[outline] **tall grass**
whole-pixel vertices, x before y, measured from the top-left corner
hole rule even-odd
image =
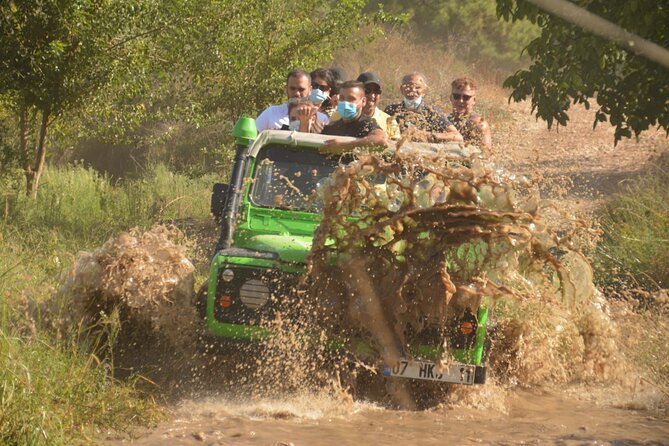
[[[85,243],[100,242],[116,231],[133,226],[147,227],[157,221],[186,219],[190,218],[203,219],[209,215],[209,195],[214,176],[192,178],[171,172],[163,165],[153,166],[142,178],[127,181],[115,185],[92,169],[76,166],[50,168],[45,171],[37,199],[33,200],[21,193],[5,197],[4,225],[22,229],[29,232],[39,229],[49,232],[56,232],[64,237]]]
[[[131,382],[119,382],[113,378],[113,364],[98,361],[89,344],[83,343],[78,328],[56,332],[39,323],[44,315],[37,311],[45,302],[67,308],[67,301],[56,302],[52,299],[62,274],[68,271],[78,250],[95,248],[113,234],[136,226],[148,227],[159,220],[208,219],[210,190],[214,177],[191,178],[171,173],[164,165],[151,168],[144,177],[114,185],[93,170],[78,166],[46,169],[37,199],[29,199],[20,191],[21,177],[5,182],[5,191],[15,184],[15,193],[3,192],[0,215],[0,444],[21,445],[88,444],[87,436],[94,428],[121,429],[155,419],[159,412],[154,402],[138,392]]]
[[[637,309],[633,312],[625,311],[617,320],[620,330],[626,334],[620,337],[621,349],[643,370],[643,374],[666,392],[669,387],[669,346],[667,339],[669,328],[667,321],[669,308],[659,289],[669,289],[669,154],[665,153],[651,164],[642,175],[629,182],[622,192],[610,197],[600,214],[603,236],[594,255],[595,276],[608,296],[616,296],[628,299]]]
[[[107,368],[98,363],[95,356],[83,354],[73,346],[69,348],[55,345],[47,339],[39,338],[28,340],[7,334],[3,329],[0,333],[0,404],[0,445],[69,445],[75,443],[89,443],[84,439],[96,430],[132,425],[129,420],[146,423],[157,416],[157,410],[152,400],[138,397],[133,386],[114,381]]]
[[[601,214],[601,226],[604,234],[596,257],[596,268],[603,285],[616,290],[627,288],[642,288],[648,290],[656,290],[660,288],[669,288],[669,156],[666,154],[656,160],[644,174],[628,184],[623,192],[613,196],[603,208]]]

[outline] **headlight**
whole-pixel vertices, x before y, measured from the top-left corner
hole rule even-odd
[[[226,269],[222,272],[221,277],[224,282],[231,282],[234,278],[234,274],[233,270],[229,269]]]
[[[264,284],[261,280],[255,279],[250,279],[243,284],[240,290],[240,299],[244,305],[251,309],[257,309],[264,305],[270,299],[270,292],[269,287]]]

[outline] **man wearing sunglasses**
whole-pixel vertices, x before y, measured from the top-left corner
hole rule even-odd
[[[366,103],[362,110],[363,114],[372,117],[386,134],[389,139],[399,139],[400,135],[400,130],[396,121],[388,114],[378,108],[382,93],[381,82],[379,77],[376,73],[370,72],[364,72],[358,76],[357,81],[363,83],[365,91]]]
[[[451,101],[453,109],[448,118],[458,130],[463,137],[465,143],[476,145],[491,149],[491,131],[488,122],[476,114],[473,110],[476,103],[476,84],[471,78],[464,77],[456,79],[452,82],[452,86]]]
[[[427,89],[425,78],[421,73],[416,72],[404,75],[400,89],[404,101],[386,107],[385,112],[393,117],[399,125],[400,132],[414,141],[441,142],[452,141],[459,142],[463,141],[462,137],[454,126],[440,110],[428,104],[424,97]]]
[[[256,119],[256,125],[258,132],[269,129],[280,129],[285,125],[289,126],[290,122],[288,106],[288,102],[282,104],[270,106],[261,113]],[[312,91],[310,74],[301,69],[296,69],[289,72],[286,81],[286,93],[289,101],[296,102],[300,102],[300,99],[309,97]],[[317,111],[317,117],[316,121],[326,125],[329,121],[328,116]],[[304,107],[304,112],[311,110]]]

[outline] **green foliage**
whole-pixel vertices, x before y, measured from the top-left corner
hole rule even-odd
[[[528,45],[526,50],[532,61],[531,67],[519,71],[505,81],[504,86],[513,89],[511,97],[514,101],[521,101],[531,96],[533,109],[551,127],[554,122],[565,126],[569,118],[567,112],[572,102],[590,106],[590,99],[595,98],[598,105],[594,125],[608,120],[615,128],[615,141],[636,135],[649,128],[657,126],[669,131],[669,69],[623,49],[618,45],[544,12],[529,4],[519,0],[497,0],[499,15],[508,21],[529,20],[540,27],[542,33]],[[669,47],[669,5],[650,0],[580,0],[573,2],[589,11],[621,26],[627,30],[664,47]]]
[[[596,264],[598,275],[603,284],[617,288],[624,287],[651,289],[669,288],[669,213],[666,208],[669,201],[669,158],[665,157],[664,161],[660,160],[657,165],[642,176],[628,184],[623,192],[612,197],[602,211],[601,223],[604,234],[596,255]]]
[[[134,144],[155,144],[179,138],[181,131],[206,127],[229,127],[242,114],[256,115],[269,104],[284,101],[286,75],[292,69],[299,67],[311,69],[330,59],[335,50],[352,44],[352,36],[363,25],[373,20],[361,12],[366,0],[326,1],[306,0],[288,4],[281,1],[199,0],[184,2],[163,0],[160,10],[166,22],[137,59],[146,63],[134,65],[127,75],[109,84],[97,94],[89,108],[76,115],[81,128],[117,142],[122,138]],[[228,138],[213,145],[208,140],[206,150],[219,149]]]
[[[497,18],[495,0],[472,0],[468,1],[452,0],[443,1],[435,0],[427,0],[418,2],[403,0],[386,0],[377,2],[392,12],[408,12],[411,16],[412,27],[420,38],[434,42],[443,42],[454,48],[460,57],[470,62],[509,69],[516,69],[521,62],[521,51],[538,33],[537,27],[527,21],[505,22]]]
[[[38,338],[26,339],[11,335],[2,329],[0,334],[0,412],[2,419],[0,426],[0,443],[4,445],[71,445],[75,442],[84,444],[90,441],[84,441],[91,428],[123,428],[129,419],[134,419],[136,423],[147,423],[157,417],[156,405],[150,400],[138,398],[131,385],[115,382],[106,367],[99,364],[94,356],[82,354],[72,345],[68,347],[54,346],[51,340]]]
[[[15,122],[13,114],[8,110],[2,100],[0,100],[0,176],[8,168],[18,165],[19,157]]]
[[[179,67],[180,80],[190,83],[193,101],[203,111],[225,110],[232,119],[244,113],[255,114],[269,104],[284,99],[286,74],[292,69],[298,67],[314,68],[318,64],[331,58],[334,50],[351,44],[351,37],[360,26],[369,20],[362,13],[365,0],[325,1],[311,0],[289,3],[278,0],[225,1],[219,2],[200,0],[185,6],[186,13],[197,26],[176,28],[159,43],[162,54],[173,65]],[[189,79],[182,79],[185,73]]]
[[[112,1],[74,0],[65,1],[57,0],[11,0],[0,5],[0,82],[2,93],[11,93],[19,104],[36,107],[40,110],[49,110],[56,115],[79,104],[94,93],[109,80],[117,63],[129,54],[128,42],[132,40],[136,20],[127,20],[137,15],[142,6],[139,1],[116,2]]]
[[[114,74],[122,72],[117,67],[128,67],[127,60],[132,60],[139,42],[138,37],[146,35],[141,25],[148,24],[152,2],[140,0],[123,2],[88,0],[11,0],[0,4],[0,97],[16,115],[16,126],[19,130],[19,151],[26,176],[28,192],[35,195],[46,158],[48,130],[54,119],[81,106],[114,78]]]
[[[40,195],[34,200],[18,193],[7,197],[6,205],[7,211],[4,222],[14,227],[27,228],[48,234],[54,232],[62,238],[78,241],[83,244],[100,243],[114,233],[134,226],[147,227],[157,221],[192,218],[206,219],[209,214],[209,198],[213,176],[192,178],[170,172],[165,166],[159,165],[152,168],[141,178],[127,181],[114,186],[108,180],[93,170],[78,166],[46,169],[44,176],[44,182]]]
[[[266,105],[284,100],[285,75],[296,66],[311,69],[332,59],[334,50],[353,45],[356,31],[375,20],[390,21],[394,18],[385,13],[372,18],[362,12],[367,0],[324,1],[306,0],[289,4],[276,0],[196,0],[187,2],[176,0],[134,0],[127,2],[84,0],[14,0],[0,7],[0,97],[5,99],[4,111],[11,112],[18,137],[19,113],[28,108],[27,120],[30,124],[30,143],[24,154],[31,153],[39,138],[40,117],[47,116],[50,145],[63,154],[76,146],[79,140],[95,138],[105,143],[128,144],[141,149],[165,147],[166,156],[175,144],[184,149],[183,135],[190,134],[190,152],[202,155],[197,160],[211,165],[212,154],[219,153],[230,139],[226,131],[241,113],[256,116]],[[214,137],[200,137],[197,131],[203,129],[220,129]],[[192,161],[188,156],[179,163]]]

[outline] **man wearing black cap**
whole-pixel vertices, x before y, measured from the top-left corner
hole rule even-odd
[[[346,81],[342,85],[339,92],[340,96],[337,106],[337,113],[342,118],[324,127],[322,134],[335,136],[327,141],[320,149],[321,153],[340,154],[358,148],[382,149],[387,147],[387,139],[385,134],[374,119],[364,114],[362,110],[366,104],[366,100],[363,83],[356,81]],[[339,138],[343,136],[356,138],[355,139]]]
[[[378,124],[386,134],[389,139],[397,139],[401,136],[399,126],[395,119],[380,109],[378,107],[382,92],[380,77],[375,73],[371,72],[364,72],[358,76],[357,81],[364,83],[366,104],[363,108],[363,114],[374,118]]]

